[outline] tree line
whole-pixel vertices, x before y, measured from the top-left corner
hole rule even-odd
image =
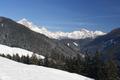
[[[111,58],[105,61],[104,62],[102,58],[101,60],[101,56],[102,56],[99,52],[95,52],[97,53],[93,56],[89,55],[88,54],[87,52],[83,58],[81,55],[77,54],[77,57],[67,57],[62,54],[58,54],[53,52],[50,56],[46,55],[44,60],[42,59],[38,59],[36,55],[34,53],[30,58],[29,55],[25,56],[24,55],[20,57],[18,54],[14,55],[12,55],[12,56],[8,54],[8,55],[1,54],[0,56],[1,56],[14,60],[18,62],[21,62],[27,64],[32,64],[48,67],[64,70],[72,73],[76,73],[82,75],[92,78],[94,78],[96,80],[120,80],[119,72],[120,70],[118,69],[120,69],[117,63],[116,64],[116,60],[111,57]]]

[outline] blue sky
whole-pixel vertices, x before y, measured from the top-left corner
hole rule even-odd
[[[3,16],[8,17],[17,21],[23,18],[26,18],[31,21],[38,25],[46,26],[49,30],[54,31],[71,31],[78,30],[82,28],[86,28],[90,30],[100,30],[105,32],[109,32],[111,30],[115,28],[120,27],[120,0],[0,0],[0,16]]]

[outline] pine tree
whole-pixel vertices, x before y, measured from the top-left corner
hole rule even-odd
[[[38,64],[38,60],[36,55],[34,54],[33,53],[31,59],[30,59],[32,64],[36,64],[37,65]]]
[[[5,57],[5,55],[4,54],[0,54],[0,56]]]
[[[87,55],[89,54],[87,52],[85,56],[84,68],[85,66],[83,73],[84,71],[84,75],[95,79],[98,80],[104,80],[104,75],[103,74],[104,70],[103,72],[104,67],[104,63],[101,59],[101,55],[97,50],[94,56]]]
[[[87,51],[85,54],[85,58],[84,56],[85,60],[83,64],[84,66],[83,75],[90,77],[91,77],[91,69],[92,61],[92,57],[89,55],[88,55]]]
[[[49,63],[48,56],[46,54],[44,62],[44,66],[49,67]]]
[[[20,57],[17,53],[15,56],[15,60],[19,62],[20,62]]]
[[[84,63],[83,65],[84,61],[81,55],[77,54],[77,57],[75,63],[76,61],[75,67],[76,65],[76,72],[79,74],[83,74],[84,68]]]
[[[16,55],[14,54],[13,53],[12,60],[15,60],[16,62]]]
[[[110,50],[108,55],[108,59],[105,63],[105,68],[106,76],[106,80],[120,80],[119,74],[118,63],[115,61],[117,61],[115,55],[114,57],[114,52],[113,51],[115,47],[113,44],[114,47]]]
[[[118,67],[116,63],[113,59],[111,59],[107,61],[105,65],[106,65],[105,68],[106,76],[106,80],[120,80],[118,73]]]
[[[30,58],[28,54],[26,57],[26,64],[30,64]]]
[[[7,53],[6,58],[11,59],[12,59],[12,57],[9,53],[8,55]],[[5,58],[5,55],[4,56]]]
[[[28,63],[26,57],[23,55],[22,54],[20,61],[21,62],[27,64]]]
[[[93,74],[96,80],[102,80],[100,78],[104,77],[102,75],[103,70],[102,72],[102,68],[103,62],[101,59],[101,55],[97,50],[96,53],[94,57],[93,58],[93,70],[94,74]]]

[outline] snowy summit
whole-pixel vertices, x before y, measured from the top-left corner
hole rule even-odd
[[[106,34],[107,33],[105,33],[101,31],[90,31],[86,29],[82,29],[78,31],[68,32],[62,32],[60,31],[56,32],[52,32],[48,30],[44,27],[39,26],[35,25],[31,22],[24,18],[21,20],[17,22],[23,25],[24,25],[30,29],[34,31],[45,35],[49,37],[49,38],[58,39],[66,39],[64,38],[73,39],[81,39],[90,38],[94,38],[98,36]]]

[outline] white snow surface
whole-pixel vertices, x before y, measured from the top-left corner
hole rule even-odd
[[[55,69],[43,67],[42,66],[28,65],[16,62],[2,57],[0,57],[0,80],[94,80],[83,76],[71,73],[70,73],[63,71]]]
[[[52,32],[48,30],[44,27],[39,26],[35,25],[31,22],[24,18],[19,21],[17,22],[19,23],[26,26],[27,27],[33,31],[43,34],[49,37],[49,38],[58,39],[63,39],[67,38],[72,39],[81,39],[90,38],[94,38],[101,35],[103,35],[107,34],[101,31],[90,31],[86,29],[82,29],[78,31],[68,32],[63,32],[59,31],[55,32]]]
[[[22,55],[27,56],[28,54],[30,58],[33,54],[33,52],[23,49],[15,47],[11,47],[4,45],[0,44],[0,54],[4,54],[7,55],[8,54],[12,56],[14,54],[18,54],[21,58]],[[37,57],[37,58],[42,59],[46,58],[45,57],[41,55],[39,55],[35,53],[34,53]]]
[[[70,46],[70,43],[67,43],[67,46]]]
[[[80,46],[75,42],[72,43],[76,46]]]

